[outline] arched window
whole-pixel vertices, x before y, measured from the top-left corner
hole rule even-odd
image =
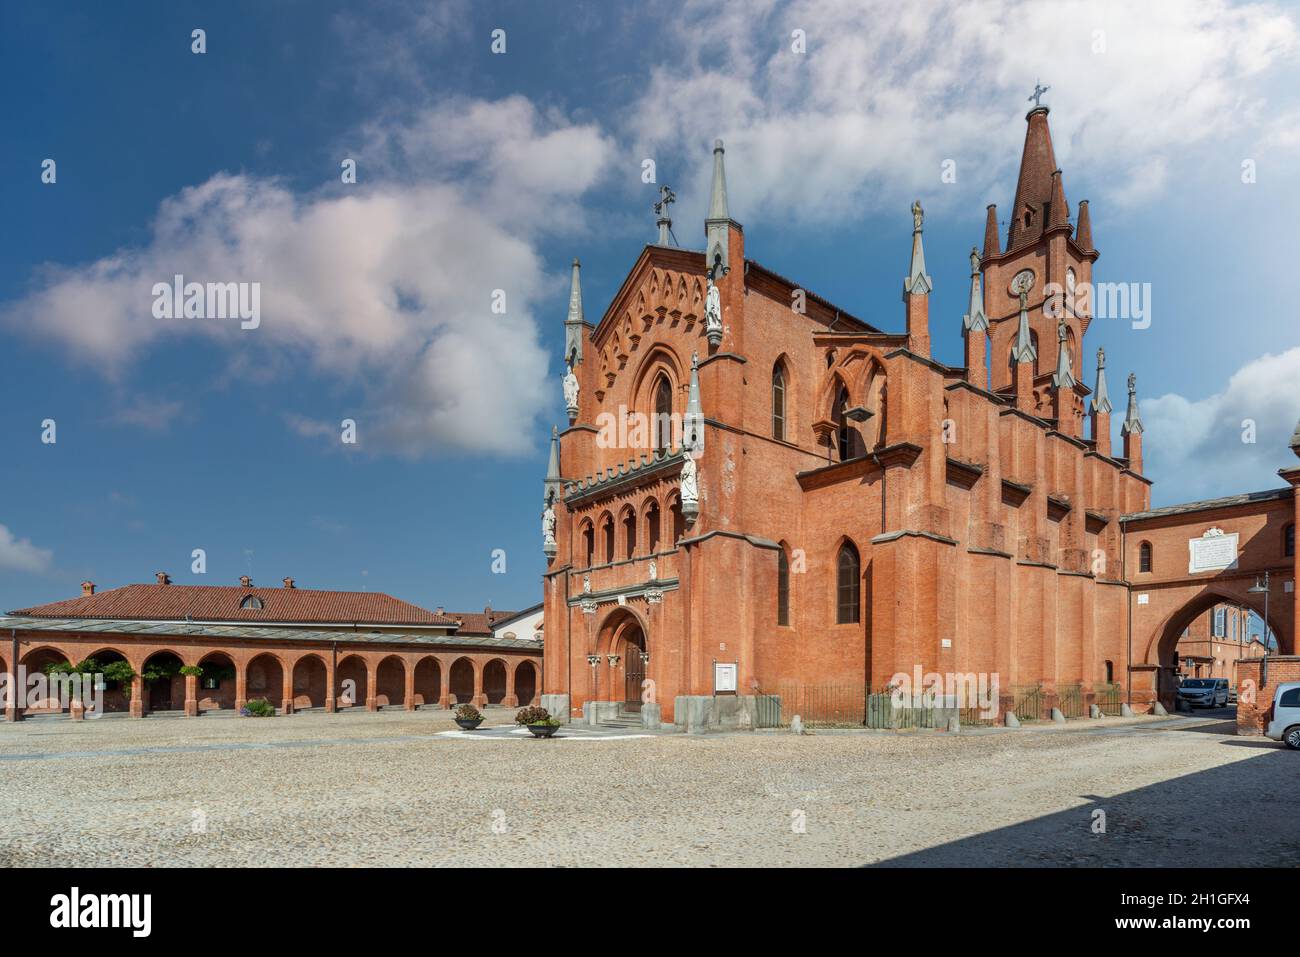
[[[672,389],[667,377],[661,375],[656,381],[653,394],[653,411],[652,438],[653,448],[668,451],[672,449],[673,432],[672,421]]]
[[[854,437],[855,433],[852,422],[844,415],[849,403],[849,394],[846,387],[841,386],[836,398],[833,413],[833,418],[837,431],[837,439],[841,461],[846,461],[856,454]]]
[[[1150,573],[1152,569],[1152,547],[1149,542],[1143,541],[1139,547],[1139,573]]]
[[[647,508],[645,517],[647,540],[647,549],[649,554],[654,554],[658,549],[661,531],[660,510],[657,502],[652,501]]]
[[[604,559],[605,563],[612,563],[615,558],[615,530],[613,517],[607,514],[604,517],[602,530],[604,537]]]
[[[782,365],[778,362],[774,368],[772,378],[772,434],[774,438],[782,441],[786,440],[786,389],[785,374]]]
[[[242,600],[240,605],[241,609],[260,610],[263,608],[263,601],[258,597],[253,595],[249,595]]]
[[[778,553],[777,600],[777,625],[787,627],[790,623],[789,595],[790,589],[790,576],[789,561],[783,545]]]
[[[1295,524],[1288,524],[1284,531],[1284,555],[1288,557],[1294,557],[1295,553]]]
[[[837,594],[836,598],[837,610],[836,623],[858,623],[860,619],[860,562],[857,550],[851,543],[846,542],[840,549],[837,561]]]
[[[625,511],[622,521],[624,527],[625,549],[625,557],[630,559],[635,555],[637,539],[637,521],[635,512],[630,508]]]
[[[594,528],[591,521],[584,523],[582,534],[585,562],[585,567],[591,567],[594,562],[594,549],[595,545]]]

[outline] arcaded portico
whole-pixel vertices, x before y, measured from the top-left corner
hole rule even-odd
[[[97,595],[87,582],[82,598],[24,610],[0,621],[5,641],[0,651],[0,672],[39,677],[58,667],[94,662],[94,672],[105,675],[102,710],[141,717],[152,712],[183,712],[186,716],[243,708],[250,700],[265,699],[284,714],[310,709],[324,710],[447,707],[465,703],[510,707],[535,703],[541,684],[541,644],[538,640],[456,634],[457,621],[377,593],[309,592],[286,584],[295,594],[243,585],[235,587],[171,585],[162,574],[157,586],[136,585]],[[7,699],[6,718],[67,709],[80,718],[78,705],[55,699],[52,692],[45,700]],[[106,617],[110,611],[133,617]]]

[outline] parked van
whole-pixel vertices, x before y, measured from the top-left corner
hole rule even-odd
[[[1183,681],[1177,690],[1178,697],[1192,707],[1200,706],[1209,707],[1227,706],[1229,699],[1229,686],[1226,678],[1188,678]]]
[[[1273,701],[1273,717],[1268,726],[1266,733],[1269,738],[1283,742],[1291,749],[1300,750],[1300,682],[1288,682],[1277,685]]]

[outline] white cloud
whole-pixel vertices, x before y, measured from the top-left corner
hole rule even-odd
[[[607,165],[613,146],[593,125],[572,125],[556,114],[542,115],[523,97],[492,102],[457,100],[418,112],[405,124],[373,125],[364,131],[357,186],[336,186],[305,197],[272,180],[221,173],[162,201],[147,244],[80,267],[48,267],[29,296],[0,309],[0,324],[62,343],[73,355],[119,379],[145,348],[168,336],[205,336],[229,348],[268,343],[278,352],[305,356],[321,374],[363,386],[366,407],[352,413],[365,435],[412,455],[443,446],[510,453],[531,447],[547,396],[547,357],[539,346],[534,305],[562,295],[562,277],[546,276],[538,249],[539,234],[581,225],[580,198]],[[260,282],[261,327],[242,331],[237,320],[156,319],[151,316],[153,283],[169,282],[175,273],[197,282]],[[497,316],[490,308],[495,289],[505,290],[507,313]],[[301,409],[297,415],[335,413]]]
[[[1153,504],[1168,504],[1284,486],[1285,482],[1276,475],[1278,467],[1296,464],[1286,446],[1300,417],[1300,395],[1294,387],[1300,379],[1300,346],[1277,355],[1269,354],[1249,362],[1231,376],[1222,392],[1197,400],[1173,393],[1142,401],[1144,472],[1155,481]],[[1249,422],[1254,422],[1254,443],[1243,442]]]
[[[51,550],[36,546],[29,539],[17,539],[4,524],[0,524],[0,568],[13,571],[37,573],[47,571],[51,564],[53,555]]]
[[[1056,158],[1066,171],[1067,198],[1074,204],[1085,181],[1096,198],[1117,204],[1143,201],[1165,189],[1175,163],[1190,169],[1197,147],[1221,146],[1232,139],[1280,135],[1262,125],[1261,110],[1274,69],[1297,45],[1297,25],[1282,9],[1267,3],[1232,4],[1218,0],[1178,3],[1018,0],[901,4],[888,0],[800,0],[786,5],[718,4],[699,0],[676,20],[675,57],[656,69],[641,101],[628,114],[626,133],[650,157],[662,151],[702,157],[715,135],[727,140],[736,216],[770,215],[814,221],[847,218],[883,204],[905,206],[914,194],[968,202],[970,193],[995,202],[1016,165],[1027,98],[1037,76],[1048,84]],[[683,201],[700,203],[709,168],[702,160]],[[957,162],[957,189],[939,186],[940,163],[949,158]],[[796,27],[807,32],[807,54],[792,54],[790,34]],[[1105,52],[1093,52],[1100,30]]]

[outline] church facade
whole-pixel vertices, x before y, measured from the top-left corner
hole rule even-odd
[[[1102,350],[1085,356],[1095,249],[1086,200],[1070,209],[1053,152],[1046,105],[1031,109],[1005,244],[991,205],[981,248],[971,250],[967,314],[932,318],[923,242],[924,210],[914,203],[910,264],[901,288],[903,332],[882,331],[746,256],[743,227],[730,217],[722,142],[716,144],[704,251],[669,245],[665,202],[659,242],[646,246],[598,322],[587,322],[575,260],[565,337],[567,427],[553,433],[544,504],[544,704],[557,714],[605,720],[628,714],[690,727],[753,719],[757,701],[796,686],[883,689],[899,674],[984,675],[996,682],[999,712],[1012,709],[1017,687],[1038,686],[1047,707],[1066,686],[1090,702],[1101,686],[1123,685],[1129,664],[1120,516],[1149,508],[1151,483],[1142,475],[1142,430],[1131,375],[1120,448],[1112,447],[1110,399]],[[962,335],[966,362],[958,368],[932,358],[931,338]]]

